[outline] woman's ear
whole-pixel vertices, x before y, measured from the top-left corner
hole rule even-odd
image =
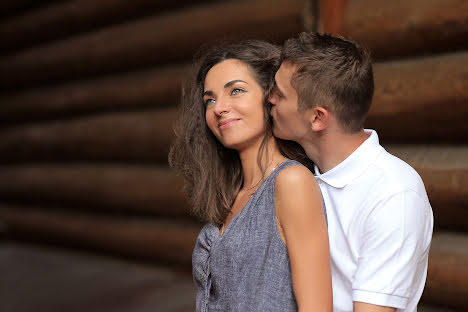
[[[327,128],[329,122],[330,116],[330,112],[326,108],[321,106],[317,106],[308,110],[306,113],[306,118],[308,119],[311,130],[316,132],[321,131]]]

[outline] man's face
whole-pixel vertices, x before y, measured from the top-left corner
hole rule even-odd
[[[301,139],[305,137],[309,130],[308,122],[306,120],[303,114],[300,113],[298,109],[298,96],[296,91],[291,84],[291,79],[296,69],[294,65],[287,63],[283,63],[275,75],[275,86],[271,93],[269,100],[272,105],[271,114],[274,121],[274,128],[273,132],[275,136],[282,139],[295,141],[300,143]]]

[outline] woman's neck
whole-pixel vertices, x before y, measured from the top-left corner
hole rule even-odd
[[[268,140],[268,147],[260,151],[261,141],[244,150],[239,151],[239,155],[242,167],[243,177],[244,182],[242,189],[251,189],[259,186],[264,178],[270,174],[278,165],[286,159],[280,152],[275,139],[271,136]],[[259,167],[258,161],[260,152],[262,152],[260,157],[262,168]]]

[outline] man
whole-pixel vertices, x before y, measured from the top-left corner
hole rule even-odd
[[[273,104],[271,113],[275,123],[274,134],[280,138],[295,141],[302,145],[310,159],[315,162],[315,174],[323,195],[328,219],[332,272],[334,311],[400,311],[415,312],[426,281],[428,255],[433,225],[432,210],[421,178],[409,165],[387,152],[379,144],[377,133],[362,127],[371,104],[374,88],[372,66],[369,53],[350,40],[320,34],[302,33],[299,37],[287,40],[282,51],[282,64],[275,77],[276,85],[269,100]]]

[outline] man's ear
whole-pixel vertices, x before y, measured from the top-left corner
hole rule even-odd
[[[308,110],[306,113],[307,118],[309,122],[310,128],[314,131],[321,131],[327,128],[329,121],[330,117],[330,113],[326,108],[321,106],[317,106]]]

